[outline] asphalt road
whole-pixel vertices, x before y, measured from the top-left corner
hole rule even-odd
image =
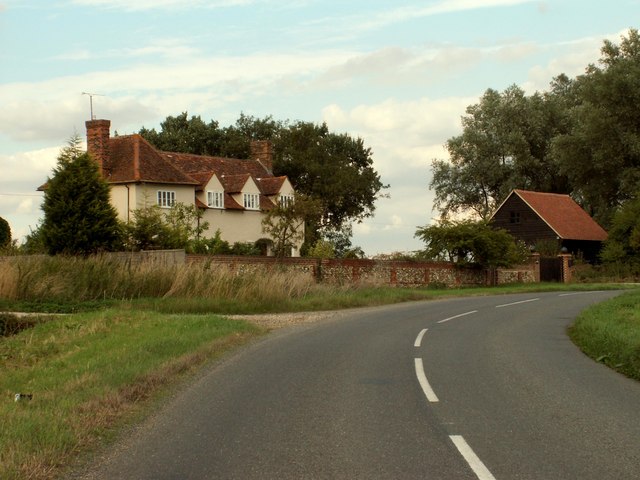
[[[613,291],[575,294],[546,293],[422,302],[359,311],[339,320],[281,330],[227,358],[176,397],[161,412],[89,469],[81,478],[120,479],[474,479],[599,480],[640,478],[640,383],[629,380],[588,359],[567,339],[565,328],[585,306],[614,296]]]

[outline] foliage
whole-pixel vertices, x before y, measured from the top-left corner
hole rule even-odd
[[[542,257],[556,257],[560,252],[560,244],[558,240],[552,239],[541,239],[536,241],[534,248],[535,252],[539,253]]]
[[[4,218],[0,217],[0,249],[1,249],[10,245],[12,240],[11,233],[11,229],[9,224]]]
[[[169,249],[183,248],[187,250],[191,250],[191,244],[201,245],[200,235],[208,228],[208,222],[201,222],[202,213],[196,206],[177,203],[167,210],[156,205],[146,206],[133,211],[133,220],[125,226],[127,249],[134,250]]]
[[[560,109],[554,96],[537,94],[527,98],[522,89],[514,85],[501,93],[488,88],[478,104],[468,107],[462,121],[463,133],[448,140],[446,146],[452,161],[436,160],[432,162],[433,176],[429,187],[435,191],[434,208],[438,208],[444,218],[453,213],[471,211],[481,219],[487,220],[498,204],[514,188],[520,188],[565,193],[568,187],[566,178],[561,174],[550,152],[551,141],[555,135],[566,131],[567,127],[564,110]]]
[[[231,252],[231,247],[229,243],[221,238],[221,232],[219,228],[215,233],[213,237],[209,238],[200,238],[190,243],[186,253],[221,255],[230,254]]]
[[[230,253],[233,255],[244,256],[258,256],[262,255],[261,250],[256,243],[246,242],[235,242],[231,247]]]
[[[451,261],[460,264],[475,264],[485,267],[506,267],[521,263],[527,258],[528,252],[524,244],[518,242],[505,230],[491,228],[485,221],[476,222],[467,220],[457,222],[445,221],[439,224],[421,227],[416,232],[416,236],[426,242],[425,256],[430,259]]]
[[[117,214],[110,202],[110,188],[101,176],[97,164],[88,154],[81,151],[79,138],[75,136],[69,142],[68,146],[62,149],[52,176],[48,181],[43,204],[44,220],[40,229],[44,246],[49,254],[78,254],[87,255],[98,252],[117,249],[121,243],[121,228],[117,218]]]
[[[160,150],[203,155],[219,155],[221,151],[222,133],[217,122],[212,120],[207,124],[198,116],[193,116],[189,119],[186,111],[177,116],[168,116],[161,124],[161,131],[157,132],[154,128],[150,130],[143,127],[138,133]]]
[[[268,211],[262,222],[262,231],[270,236],[273,242],[273,251],[276,257],[281,257],[290,256],[292,249],[296,247],[304,238],[304,227],[309,218],[313,218],[317,216],[321,208],[320,202],[300,194],[296,194],[293,201],[285,204],[279,203],[272,209]]]
[[[573,102],[570,111],[573,120],[571,130],[554,140],[554,152],[564,172],[570,179],[575,197],[582,199],[582,203],[602,225],[608,226],[616,207],[635,196],[640,182],[640,110],[636,107],[640,102],[640,36],[637,30],[631,29],[618,46],[606,40],[601,50],[599,65],[589,65],[585,74],[575,79],[569,86]]]
[[[44,242],[42,231],[42,225],[38,224],[34,230],[30,228],[30,232],[25,236],[25,240],[19,249],[20,253],[29,254],[43,254],[47,252]]]
[[[601,259],[606,263],[611,263],[626,262],[640,265],[640,196],[637,197],[627,202],[617,210],[613,217],[608,234],[609,234],[601,254]]]
[[[370,217],[375,209],[375,201],[386,186],[381,182],[379,174],[374,170],[371,149],[365,146],[361,138],[355,139],[348,135],[331,133],[326,124],[319,125],[308,122],[296,122],[288,128],[281,130],[280,135],[276,142],[276,157],[274,163],[274,173],[287,176],[298,192],[321,202],[322,208],[318,216],[308,218],[306,224],[306,244],[311,245],[322,236],[321,230],[326,228],[341,230],[348,223]]]
[[[326,259],[336,258],[334,247],[332,243],[326,240],[319,239],[308,251],[307,254],[308,257]]]

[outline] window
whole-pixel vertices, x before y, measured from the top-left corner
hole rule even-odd
[[[207,203],[208,207],[213,208],[224,208],[223,192],[215,191],[207,191]]]
[[[245,209],[254,210],[258,210],[260,205],[259,198],[259,194],[245,193],[244,195],[243,193],[244,207]]]
[[[293,203],[293,199],[294,199],[292,195],[288,195],[284,194],[279,196],[279,204],[284,208],[288,207]]]
[[[160,207],[165,208],[172,208],[175,204],[175,191],[157,191],[157,203]]]
[[[510,214],[510,223],[513,224],[519,224],[520,222],[520,212],[511,211]]]

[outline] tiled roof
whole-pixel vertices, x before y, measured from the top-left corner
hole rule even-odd
[[[106,134],[108,145],[108,152],[104,158],[102,166],[104,177],[110,183],[131,183],[144,182],[164,184],[193,185],[197,191],[202,191],[216,174],[224,189],[224,208],[235,210],[244,210],[243,206],[233,199],[232,194],[240,193],[250,178],[253,178],[260,191],[260,207],[264,210],[272,209],[276,205],[266,197],[278,194],[287,177],[276,177],[258,160],[203,156],[183,153],[159,151],[139,134],[109,137],[107,124]],[[196,205],[200,208],[207,208],[204,203],[196,199]]]
[[[227,193],[224,193],[224,209],[244,210],[244,207],[235,201],[231,195]]]
[[[218,178],[222,184],[226,193],[237,193],[241,192],[244,186],[251,177],[249,173],[233,175],[222,175]]]
[[[157,152],[162,156],[180,168],[181,170],[190,175],[194,173],[205,172],[213,172],[220,177],[223,175],[231,175],[250,174],[253,178],[270,177],[272,176],[261,163],[255,160],[241,159],[235,159],[220,157],[203,156],[190,154],[169,152]]]
[[[607,237],[606,231],[599,225],[568,195],[536,192],[516,189],[511,193],[517,195],[535,211],[556,233],[561,239],[570,240],[583,240],[604,241]]]
[[[287,177],[281,176],[279,177],[257,178],[257,183],[261,191],[265,195],[275,195],[279,193],[282,186]]]
[[[121,136],[111,138],[109,142],[110,155],[104,165],[104,174],[107,181],[111,183],[145,182],[179,184],[188,185],[196,185],[200,183],[188,175],[161,156],[154,147],[138,134]]]

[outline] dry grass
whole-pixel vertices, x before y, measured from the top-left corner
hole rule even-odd
[[[134,264],[99,256],[90,258],[66,257],[18,257],[5,258],[0,263],[0,298],[13,301],[47,301],[51,302],[109,300],[128,300],[140,298],[213,298],[221,300],[277,303],[287,299],[304,297],[315,285],[310,275],[268,269],[243,272],[232,271],[225,267],[212,268],[201,264],[170,266],[149,262]]]

